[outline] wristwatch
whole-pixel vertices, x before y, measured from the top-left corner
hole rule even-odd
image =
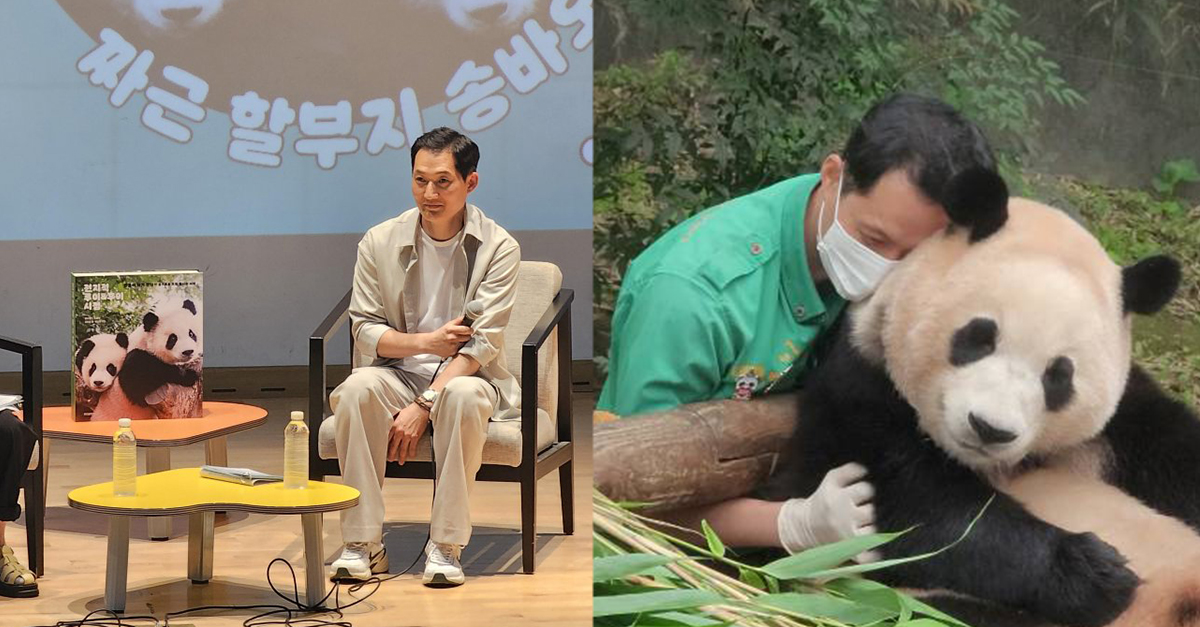
[[[418,404],[428,411],[431,410],[438,397],[439,391],[429,388],[422,392],[420,396],[415,400]]]

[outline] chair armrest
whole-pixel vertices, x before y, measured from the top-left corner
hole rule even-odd
[[[317,328],[313,332],[310,336],[310,341],[328,341],[332,336],[348,319],[348,311],[352,296],[352,290],[349,290],[327,315]]]
[[[564,288],[560,290],[522,345],[523,346],[522,357],[526,356],[531,349],[535,352],[545,341],[554,329],[570,311],[570,305],[573,300],[573,290]]]
[[[521,360],[521,396],[522,466],[532,469],[537,453],[538,366],[537,352],[556,327],[561,329],[559,340],[559,404],[557,416],[559,441],[571,440],[570,383],[570,316],[573,290],[564,288],[560,290],[522,345]]]
[[[21,355],[22,362],[22,415],[26,423],[32,427],[40,442],[42,434],[43,388],[43,373],[42,346],[8,337],[0,336],[0,350]]]
[[[325,350],[327,341],[348,321],[348,311],[352,294],[351,289],[334,307],[314,331],[310,335],[309,341],[308,388],[308,424],[310,433],[309,452],[309,460],[310,476],[316,473],[321,461],[318,452],[318,432],[325,416],[326,398],[326,363]]]

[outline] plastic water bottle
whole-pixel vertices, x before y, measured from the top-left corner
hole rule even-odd
[[[136,438],[131,428],[131,418],[121,418],[118,422],[118,429],[113,438],[113,488],[115,496],[136,496],[137,466]]]
[[[308,483],[309,439],[309,430],[304,421],[304,412],[294,411],[291,415],[291,420],[285,429],[285,456],[284,487],[288,489],[306,488]]]

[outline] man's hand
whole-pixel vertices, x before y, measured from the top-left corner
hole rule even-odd
[[[855,536],[875,534],[874,488],[866,479],[868,472],[861,464],[849,463],[828,472],[814,494],[807,498],[796,498],[786,501],[780,511],[777,524],[781,544],[790,554]],[[861,554],[855,558],[858,562],[878,561],[879,555],[872,551]]]
[[[387,461],[397,461],[402,465],[417,453],[417,445],[429,422],[429,413],[414,402],[397,414],[389,431]]]
[[[437,330],[425,334],[425,345],[428,353],[444,358],[454,355],[459,349],[471,336],[473,332],[471,328],[461,325],[462,316],[450,321]]]

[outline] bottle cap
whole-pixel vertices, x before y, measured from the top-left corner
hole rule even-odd
[[[304,412],[300,411],[292,411],[291,414],[291,421],[299,421],[304,422]]]
[[[131,418],[121,418],[117,421],[120,428],[131,428]]]

